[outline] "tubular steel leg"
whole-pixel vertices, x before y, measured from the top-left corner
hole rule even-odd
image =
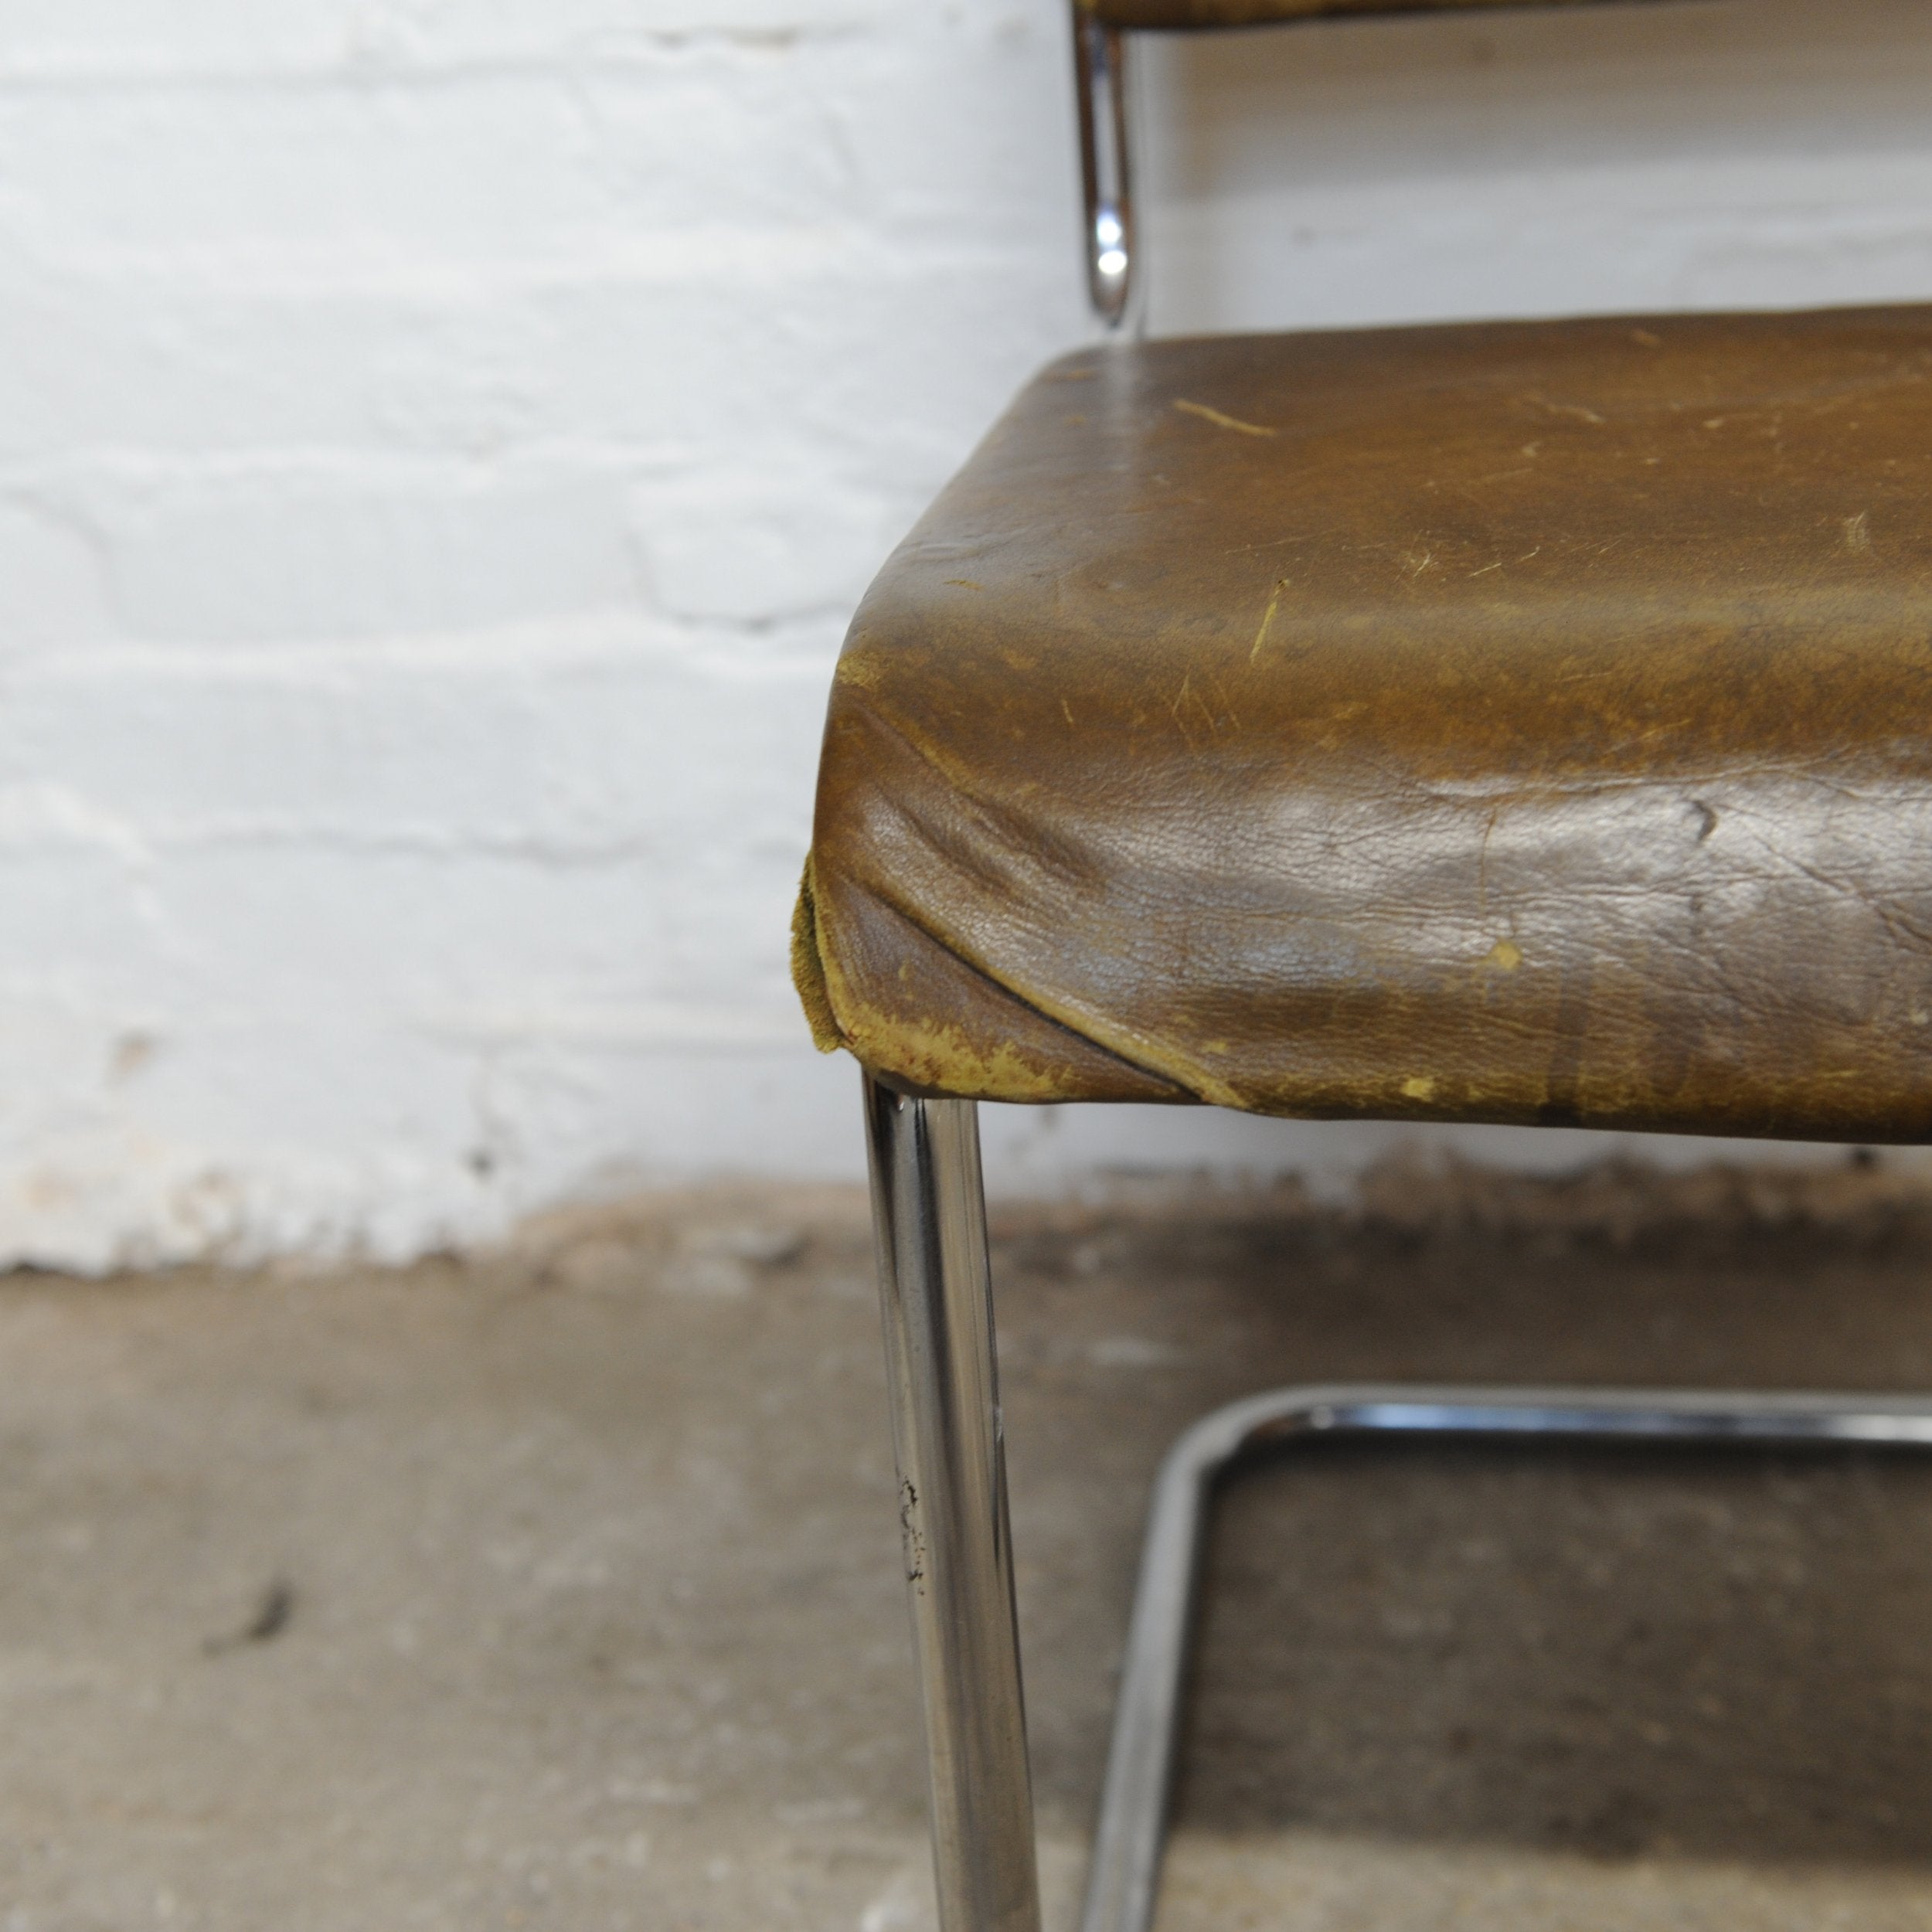
[[[1888,1395],[1546,1389],[1428,1388],[1396,1385],[1292,1388],[1257,1396],[1209,1413],[1185,1433],[1168,1454],[1156,1481],[1126,1651],[1080,1932],[1148,1932],[1155,1902],[1182,1687],[1203,1531],[1215,1483],[1245,1454],[1315,1436],[1395,1433],[1421,1436],[1801,1447],[1932,1448],[1932,1400]]]
[[[925,1714],[934,1850],[941,1932],[1039,1932],[1037,1882],[976,1112],[971,1101],[909,1100],[867,1079],[864,1100],[909,1597]]]

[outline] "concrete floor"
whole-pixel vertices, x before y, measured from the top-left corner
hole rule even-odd
[[[179,1274],[92,1284],[23,1275],[0,1284],[0,1932],[536,1927],[913,1931],[930,1924],[920,1786],[863,1206],[853,1195],[718,1193],[556,1218],[499,1257],[384,1273]],[[1582,1454],[1555,1460],[1335,1449],[1244,1481],[1223,1511],[1164,1927],[1195,1929],[1932,1927],[1932,1466]],[[1148,1475],[1165,1440],[1207,1403],[1279,1380],[1362,1376],[1932,1386],[1932,1209],[1884,1169],[1850,1164],[1829,1175],[1665,1180],[1609,1171],[1570,1184],[1393,1173],[1352,1217],[1271,1199],[1141,1193],[1100,1209],[1007,1216],[996,1251],[1029,1685],[1052,1923],[1069,1924]]]

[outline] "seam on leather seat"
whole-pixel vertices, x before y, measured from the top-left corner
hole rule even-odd
[[[1047,1011],[961,951],[955,943],[934,930],[926,922],[889,895],[862,886],[854,889],[923,938],[975,981],[993,992],[1002,1002],[1022,1010],[1043,1026],[1078,1043],[1088,1051],[1165,1090],[1175,1102],[1199,1104],[1203,1097],[1160,1069],[1148,1066]],[[839,1044],[862,1060],[838,1017],[821,930],[818,927],[815,893],[812,914],[815,937],[811,957]]]

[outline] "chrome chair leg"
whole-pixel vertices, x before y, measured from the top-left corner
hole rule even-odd
[[[1315,1437],[1393,1433],[1427,1436],[1923,1449],[1932,1447],[1932,1400],[1890,1395],[1365,1386],[1287,1388],[1240,1400],[1210,1413],[1185,1432],[1170,1451],[1155,1481],[1116,1710],[1080,1932],[1148,1932],[1155,1908],[1182,1685],[1205,1524],[1216,1481],[1248,1454]]]
[[[976,1111],[971,1101],[907,1099],[867,1079],[865,1109],[906,1577],[925,1716],[933,1845],[941,1932],[1039,1932],[1037,1879]]]

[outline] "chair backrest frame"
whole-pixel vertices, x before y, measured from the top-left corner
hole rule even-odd
[[[1128,85],[1126,34],[1131,31],[1188,31],[1308,22],[1325,19],[1607,3],[1606,0],[1071,0],[1089,294],[1095,313],[1111,330],[1122,328],[1136,308],[1141,284]]]
[[[1115,28],[1180,31],[1291,23],[1330,17],[1477,11],[1509,7],[1609,4],[1611,0],[1076,0],[1078,7],[1090,16]]]

